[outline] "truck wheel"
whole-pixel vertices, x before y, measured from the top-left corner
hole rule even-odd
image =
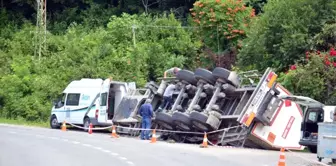
[[[197,81],[194,76],[194,73],[188,70],[180,70],[176,75],[176,77],[180,80],[186,81],[188,83],[193,85],[197,85]]]
[[[174,128],[172,117],[170,114],[162,112],[157,112],[159,113],[156,113],[155,121],[162,127],[168,130],[173,130]]]
[[[317,151],[317,147],[315,146],[307,146],[307,148],[311,153],[315,153],[316,155]]]
[[[233,72],[224,68],[218,67],[217,67],[213,70],[212,75],[216,77],[216,78],[220,78],[224,80],[228,83],[236,87],[236,88],[239,87],[240,83],[239,77],[236,72]]]
[[[215,116],[217,115],[211,114],[210,114],[206,122],[211,128],[211,130],[214,130],[218,129],[219,125],[220,127],[220,122],[221,122],[219,118],[217,117]]]
[[[174,112],[172,116],[173,122],[174,124],[182,130],[186,131],[190,131],[192,129],[191,126],[192,126],[191,123],[189,115],[185,113],[179,112],[175,112],[175,114]]]
[[[211,74],[213,73],[208,70],[201,68],[199,68],[195,70],[195,74],[194,74],[196,79],[198,80],[202,80],[201,79],[212,85],[214,85],[216,81],[215,77]]]
[[[191,122],[196,129],[203,132],[207,132],[207,131],[211,130],[211,127],[206,123],[208,118],[208,115],[205,114],[200,112],[194,111],[192,112],[191,112],[190,116]]]
[[[90,123],[90,118],[86,117],[85,116],[83,123],[83,125],[84,129],[82,129],[86,132],[87,132],[89,128],[91,121]]]
[[[59,129],[61,125],[59,124],[56,116],[54,115],[52,115],[50,119],[50,127],[53,129]]]

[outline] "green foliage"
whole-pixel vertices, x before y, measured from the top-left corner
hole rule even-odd
[[[192,15],[196,24],[201,27],[199,31],[205,44],[213,50],[220,52],[232,47],[236,47],[239,41],[246,37],[245,32],[249,23],[254,16],[254,12],[250,7],[245,7],[242,1],[224,0],[200,0],[194,3],[194,8],[190,10],[192,11]]]
[[[11,35],[11,40],[6,41],[7,45],[4,49],[0,51],[1,63],[1,69],[0,88],[0,116],[13,119],[18,118],[23,118],[30,121],[45,120],[49,117],[52,102],[62,91],[69,82],[76,79],[85,78],[106,78],[111,76],[114,80],[123,81],[136,81],[138,86],[142,86],[150,79],[154,80],[158,77],[162,77],[163,71],[168,68],[174,66],[194,68],[189,59],[194,59],[197,51],[200,45],[187,30],[181,27],[181,23],[173,17],[175,15],[152,16],[123,14],[122,17],[112,16],[106,28],[101,27],[89,30],[83,25],[72,24],[63,35],[54,35],[48,33],[47,38],[46,51],[43,52],[41,62],[34,55],[34,49],[33,44],[34,33],[29,33],[35,30],[34,26],[25,23],[21,29]],[[161,28],[165,26],[178,26],[173,29]],[[136,27],[132,33],[132,26]]]
[[[322,32],[316,35],[313,39],[314,45],[315,45],[315,49],[320,50],[327,50],[332,47],[335,48],[336,46],[336,21],[335,23],[329,24],[325,24],[323,27]]]
[[[327,58],[329,53],[327,52],[324,52],[316,54],[315,53],[309,54],[310,59],[307,64],[301,65],[293,66],[291,70],[287,73],[281,73],[278,81],[283,85],[289,90],[296,95],[308,96],[317,100],[323,103],[336,105],[336,91],[335,93],[336,85],[336,67],[331,63],[327,63],[329,58]]]
[[[239,54],[239,62],[241,66],[248,66],[263,70],[268,67],[272,67],[282,71],[295,61],[300,59],[306,50],[313,47],[313,43],[312,38],[321,31],[325,23],[335,20],[336,16],[336,1],[332,0],[271,0],[265,5],[263,14],[255,21],[247,33],[247,37]]]
[[[267,2],[269,0],[245,0],[246,5],[249,6],[253,7],[256,11],[256,15],[257,14],[263,13],[263,8]]]

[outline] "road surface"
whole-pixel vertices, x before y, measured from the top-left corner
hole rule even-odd
[[[206,149],[201,148],[195,145],[164,143],[166,142],[158,142],[154,144],[134,138],[126,138],[122,137],[117,139],[111,138],[109,134],[100,134],[94,133],[90,135],[86,132],[72,131],[65,131],[40,128],[6,125],[0,124],[0,166],[87,166],[98,165],[121,166],[218,166],[273,166],[277,165],[279,157],[279,152],[249,149],[235,149],[219,147],[210,147]],[[314,165],[305,161],[291,153],[286,153],[287,166]],[[304,157],[315,160],[314,154],[300,154]]]

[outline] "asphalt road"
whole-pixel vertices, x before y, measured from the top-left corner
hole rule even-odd
[[[0,166],[82,166],[102,165],[117,166],[211,166],[274,166],[278,164],[279,152],[248,149],[235,149],[219,147],[210,147],[206,149],[201,148],[195,145],[164,143],[166,142],[158,142],[154,144],[134,138],[126,138],[122,137],[117,139],[111,138],[109,134],[100,134],[94,133],[90,135],[88,133],[79,131],[65,131],[39,128],[5,125],[0,125]],[[314,155],[310,154],[300,154],[301,158],[293,153],[286,153],[287,166],[316,166],[320,166],[304,160],[302,158],[316,160]]]

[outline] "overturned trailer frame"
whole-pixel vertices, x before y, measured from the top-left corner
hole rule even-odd
[[[258,84],[246,86],[240,85],[240,82],[235,81],[238,75],[222,68],[216,68],[212,73],[215,79],[207,80],[195,77],[199,84],[195,84],[194,80],[184,81],[180,78],[174,79],[184,83],[181,89],[183,92],[188,84],[197,87],[194,98],[203,95],[204,85],[207,84],[207,90],[213,91],[207,95],[213,95],[202,110],[194,104],[200,100],[196,98],[191,99],[188,103],[188,110],[177,109],[179,102],[185,93],[177,90],[173,110],[169,113],[172,117],[183,114],[184,115],[188,113],[189,118],[187,122],[188,128],[181,129],[177,127],[179,123],[174,122],[175,127],[167,128],[155,119],[152,128],[160,127],[164,129],[173,130],[204,132],[209,132],[208,137],[209,141],[218,145],[244,146],[247,147],[267,149],[276,149],[283,147],[290,149],[303,150],[303,146],[299,145],[300,135],[300,126],[302,119],[302,111],[298,105],[294,103],[289,105],[277,96],[280,95],[291,95],[286,89],[276,82],[277,76],[269,67],[265,72],[260,79]],[[167,83],[172,80],[163,80],[159,86],[152,82],[146,85],[145,93],[131,92],[123,98],[116,111],[113,120],[114,125],[129,127],[128,129],[124,128],[118,128],[118,133],[126,133],[135,136],[139,134],[139,130],[131,129],[140,127],[141,118],[138,114],[138,110],[142,103],[148,98],[152,99],[153,109],[157,110],[163,93]],[[184,134],[179,133],[174,135],[175,139],[184,140],[187,138],[188,142],[200,142],[204,136],[200,135]],[[202,130],[202,125],[197,125],[198,121],[195,116],[201,115],[204,119],[202,123],[208,126]],[[226,76],[218,76],[219,71],[226,71]],[[206,69],[197,69],[194,73],[206,72]],[[251,73],[243,73],[242,79],[251,77],[245,75]]]

